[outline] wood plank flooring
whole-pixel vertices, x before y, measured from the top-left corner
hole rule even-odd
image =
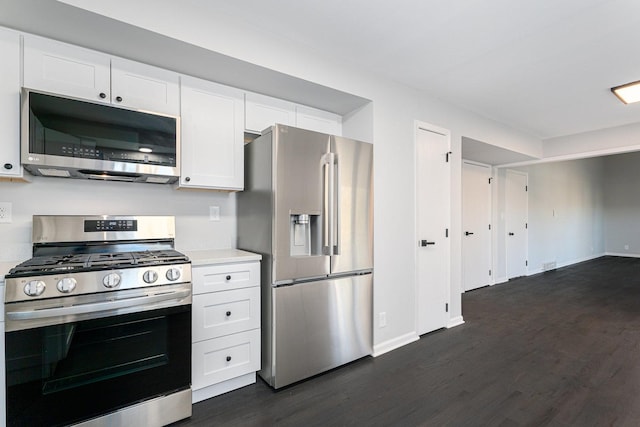
[[[263,382],[193,405],[193,418],[174,424],[178,426],[510,426],[640,426],[640,259],[605,257],[595,260],[463,294],[464,325],[424,335],[419,341],[376,358],[365,358],[330,372],[275,392]]]

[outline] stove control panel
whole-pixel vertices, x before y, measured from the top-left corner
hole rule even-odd
[[[120,283],[121,282],[121,278],[120,274],[116,273],[110,273],[103,277],[103,285],[108,288],[113,288],[117,287]]]
[[[28,282],[24,286],[24,293],[28,296],[33,297],[42,295],[46,288],[46,284],[41,280],[33,280]]]
[[[58,281],[57,284],[57,289],[62,293],[69,293],[73,291],[76,287],[77,283],[76,279],[67,277],[68,278],[63,278]]]
[[[166,278],[170,281],[175,281],[179,279],[181,274],[179,269],[175,268],[171,268],[167,270],[166,274]]]
[[[76,296],[97,293],[154,286],[159,286],[180,283],[191,283],[191,263],[183,263],[140,268],[130,268],[82,272],[70,274],[69,273],[22,277],[5,277],[5,295],[7,303],[39,299],[44,299]]]

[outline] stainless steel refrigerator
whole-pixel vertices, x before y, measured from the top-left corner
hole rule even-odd
[[[370,354],[372,350],[373,204],[372,177],[373,146],[367,143],[277,124],[245,146],[245,191],[237,193],[238,227],[238,247],[262,254],[262,367],[259,375],[274,388],[279,388]]]

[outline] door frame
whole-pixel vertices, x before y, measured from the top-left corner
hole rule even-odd
[[[419,252],[420,248],[419,243],[418,229],[419,213],[418,207],[419,187],[417,170],[420,166],[418,152],[418,137],[420,131],[424,131],[431,132],[442,135],[446,138],[448,150],[448,161],[452,162],[451,149],[451,131],[447,129],[428,123],[417,120],[414,120],[414,127],[414,229],[413,233],[414,257],[414,291],[415,299],[414,314],[415,330],[418,336],[420,335],[420,321],[419,316],[421,304],[420,305],[419,272]],[[449,197],[448,216],[448,238],[445,238],[445,246],[448,257],[445,276],[447,281],[445,292],[445,300],[449,308],[447,315],[448,319],[442,327],[449,327],[451,322],[451,264],[452,260],[451,241],[452,234],[451,223],[451,197]],[[449,180],[449,194],[451,194],[451,187],[452,183],[451,172],[451,163],[450,162]]]
[[[510,173],[523,176],[525,177],[526,187],[528,188],[528,180],[529,176],[527,172],[520,171],[512,169],[505,169],[505,176],[505,224],[503,239],[504,237],[505,259],[505,276],[507,281],[510,280],[509,267],[508,231],[507,226],[507,221],[508,215],[506,211],[508,204],[508,198],[507,187]],[[529,211],[528,189],[527,194],[525,206],[527,228],[525,228],[525,236],[524,241],[525,257],[528,261],[528,223]],[[528,266],[526,266],[524,276],[528,276],[529,272]]]
[[[490,185],[488,192],[488,215],[490,227],[489,242],[490,261],[491,271],[490,279],[488,285],[491,286],[495,284],[495,251],[494,238],[495,234],[494,207],[494,191],[496,178],[495,177],[495,170],[492,165],[462,158],[461,163],[461,199],[461,221],[463,226],[465,212],[464,211],[464,187],[464,163],[465,163],[488,168],[489,173]],[[461,293],[466,293],[466,286],[464,275],[464,261],[461,260]],[[461,256],[464,256],[464,240],[461,235]],[[465,231],[461,228],[461,234]]]

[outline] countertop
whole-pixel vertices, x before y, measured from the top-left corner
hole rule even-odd
[[[260,261],[262,257],[261,255],[237,249],[221,249],[217,250],[208,250],[186,251],[181,251],[189,257],[193,266],[195,267],[205,265],[210,265],[228,263]]]

